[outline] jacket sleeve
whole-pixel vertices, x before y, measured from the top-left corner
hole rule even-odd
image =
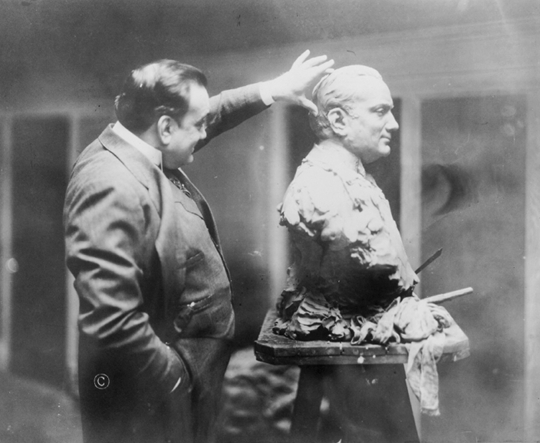
[[[75,279],[75,286],[80,299],[79,327],[82,339],[93,351],[95,361],[90,364],[97,372],[103,366],[103,371],[121,368],[122,376],[134,380],[148,400],[161,398],[171,392],[180,379],[188,378],[184,364],[178,355],[159,339],[149,322],[149,317],[143,308],[143,268],[154,245],[144,240],[148,233],[148,221],[141,200],[132,183],[121,178],[94,172],[82,174],[69,184],[64,212],[67,264]]]
[[[227,90],[210,98],[210,111],[208,117],[207,137],[197,145],[196,150],[198,150],[207,144],[213,138],[224,132],[237,126],[241,123],[268,108],[268,106],[262,101],[258,84],[253,84],[247,86],[231,90]]]

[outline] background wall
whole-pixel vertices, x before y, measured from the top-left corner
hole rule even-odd
[[[0,360],[1,366],[69,390],[76,371],[75,326],[77,304],[69,276],[57,264],[62,255],[61,216],[56,204],[76,153],[99,134],[106,123],[114,120],[111,104],[125,74],[137,64],[162,57],[176,58],[203,68],[209,77],[212,92],[270,78],[284,71],[305,48],[334,57],[338,66],[359,62],[378,68],[401,106],[401,146],[388,167],[399,169],[400,192],[392,197],[413,267],[442,244],[444,256],[422,276],[422,293],[430,294],[472,285],[477,291],[470,298],[453,302],[448,308],[471,339],[472,355],[467,361],[441,369],[442,420],[424,420],[424,437],[431,441],[521,441],[528,435],[538,438],[538,351],[538,233],[538,166],[540,100],[538,96],[540,5],[535,1],[487,0],[339,1],[178,1],[3,0],[0,18],[0,117],[1,121],[0,210]],[[232,273],[239,319],[238,345],[252,342],[264,315],[280,290],[287,263],[286,239],[275,212],[298,156],[291,124],[295,112],[274,105],[270,110],[209,144],[186,170],[212,204]],[[47,209],[52,221],[42,233],[45,212],[39,205],[48,196],[53,200]],[[437,214],[455,190],[458,203]],[[22,186],[20,171],[33,171],[34,178]],[[461,173],[452,183],[443,167]],[[39,262],[41,280],[34,275]]]
[[[471,347],[471,357],[454,365],[440,365],[442,381],[441,387],[442,419],[425,421],[425,431],[434,442],[452,434],[489,441],[520,440],[522,436],[525,380],[524,337],[525,326],[524,317],[525,199],[526,131],[526,103],[523,96],[489,95],[490,96],[426,100],[422,105],[422,148],[423,176],[422,250],[425,256],[442,246],[442,257],[422,274],[424,293],[440,293],[467,286],[474,286],[475,296],[449,302],[446,306],[469,336]],[[480,420],[491,425],[480,428],[475,424]]]

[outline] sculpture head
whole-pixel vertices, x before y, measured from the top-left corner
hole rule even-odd
[[[364,163],[370,163],[390,153],[390,142],[392,134],[400,127],[392,114],[393,102],[389,89],[376,69],[360,65],[352,65],[337,69],[325,77],[314,87],[312,99],[319,111],[317,116],[310,115],[310,125],[320,141],[330,140],[346,148],[354,154]]]

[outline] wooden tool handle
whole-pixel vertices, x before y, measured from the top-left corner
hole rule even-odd
[[[441,303],[469,294],[473,292],[473,288],[471,287],[461,289],[445,293],[434,295],[423,299],[424,301],[434,303]]]

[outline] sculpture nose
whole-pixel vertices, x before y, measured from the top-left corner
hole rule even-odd
[[[386,126],[386,129],[391,132],[397,131],[399,129],[399,125],[394,116],[391,112],[389,121]]]

